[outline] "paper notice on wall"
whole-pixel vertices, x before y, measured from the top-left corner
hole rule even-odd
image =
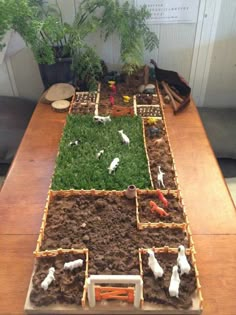
[[[147,21],[148,24],[177,23],[196,23],[197,21],[199,4],[199,0],[136,0],[136,6],[139,7],[145,5],[150,12],[151,16]]]

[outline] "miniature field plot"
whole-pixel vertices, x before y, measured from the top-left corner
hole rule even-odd
[[[138,224],[138,228],[152,227],[150,226],[157,227],[162,226],[162,223],[166,224],[169,227],[179,227],[185,229],[186,227],[186,214],[182,203],[182,199],[178,191],[159,191],[148,190],[144,191],[142,190],[138,190],[137,197]]]
[[[37,308],[40,310],[40,307],[50,305],[51,308],[57,308],[64,304],[72,304],[80,306],[85,304],[85,294],[84,287],[87,276],[88,262],[88,255],[86,250],[74,250],[68,251],[69,250],[55,253],[51,253],[45,252],[43,256],[36,258],[35,267],[32,278],[25,310]]]
[[[143,118],[143,125],[146,144],[147,153],[150,165],[151,174],[154,188],[159,188],[163,190],[170,189],[175,191],[178,187],[178,182],[175,165],[174,159],[172,155],[165,126],[163,121],[159,119],[154,117],[148,118]]]
[[[162,117],[162,113],[161,106],[159,100],[159,96],[156,94],[138,94],[134,96],[134,110],[136,114],[142,117]]]
[[[99,93],[95,92],[77,92],[71,104],[70,113],[73,114],[94,114],[96,105],[97,100],[98,102],[99,97]]]
[[[178,254],[179,250],[176,248],[162,247],[164,248],[155,248],[151,249],[157,262],[158,262],[161,273],[154,274],[149,259],[149,253],[150,249],[141,249],[139,250],[141,258],[140,271],[143,278],[143,293],[144,301],[143,308],[150,303],[161,304],[165,305],[167,311],[168,308],[174,308],[177,314],[181,313],[199,314],[202,310],[202,298],[201,287],[199,281],[199,275],[196,264],[196,261],[193,248],[186,250],[185,256],[189,267],[183,270],[182,265],[177,263]],[[175,282],[175,273],[178,273],[177,278],[180,285],[176,287],[175,285],[170,288],[171,281]],[[176,269],[173,271],[174,265]]]
[[[67,121],[62,138],[60,143],[59,154],[57,158],[55,171],[53,176],[52,185],[52,190],[69,189],[92,189],[121,190],[126,189],[131,183],[140,188],[151,188],[150,178],[146,154],[143,141],[142,126],[142,120],[138,117],[123,117],[111,118],[111,121],[104,123],[98,123],[94,121],[93,116],[87,115],[68,115]],[[129,138],[129,144],[122,143],[122,136],[120,130]]]
[[[73,190],[56,192],[50,191],[47,207],[45,210],[46,215],[43,220],[35,253],[37,257],[47,250],[51,251],[59,249],[80,249],[87,248],[90,250],[89,259],[89,273],[93,274],[98,272],[91,271],[90,268],[97,269],[99,266],[102,273],[109,265],[114,272],[123,270],[116,269],[115,265],[111,265],[111,260],[115,257],[120,260],[117,263],[122,265],[126,273],[135,268],[130,263],[122,262],[122,258],[134,257],[135,262],[137,258],[136,254],[139,247],[161,247],[167,244],[172,247],[176,247],[182,243],[187,247],[191,246],[187,233],[180,229],[171,229],[171,232],[167,233],[165,228],[154,229],[156,228],[146,229],[141,231],[137,229],[136,214],[136,200],[126,198],[124,191],[74,191]],[[107,250],[107,246],[112,246],[112,250],[106,256]]]

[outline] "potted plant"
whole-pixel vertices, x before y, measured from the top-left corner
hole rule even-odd
[[[127,83],[129,83],[129,76],[135,71],[143,65],[144,48],[150,51],[157,47],[158,47],[158,39],[155,33],[150,30],[146,24],[146,19],[150,17],[150,13],[145,6],[138,8],[131,4],[127,1],[122,4],[115,0],[109,2],[105,8],[102,18],[101,26],[104,31],[105,41],[111,34],[115,33],[118,34],[121,43],[120,46],[120,54],[123,70],[126,74]]]
[[[72,63],[72,68],[78,79],[77,81],[86,80],[89,87],[93,88],[94,82],[101,72],[101,67],[99,63],[97,55],[94,49],[86,44],[86,36],[100,28],[103,32],[105,41],[112,33],[117,33],[121,41],[121,60],[123,64],[123,68],[127,74],[130,74],[143,63],[142,59],[144,47],[150,49],[154,48],[157,43],[157,36],[146,26],[145,21],[149,14],[145,7],[138,9],[126,2],[120,5],[118,0],[83,0],[80,4],[76,15],[71,26],[63,21],[61,12],[57,0],[54,6],[46,4],[42,0],[3,0],[0,3],[0,22],[1,26],[0,37],[0,43],[7,30],[12,29],[20,34],[27,44],[32,50],[37,62],[39,63],[43,81],[46,87],[57,82],[51,82],[54,80],[61,82],[71,80],[73,76],[70,66]],[[44,70],[49,68],[48,75],[45,74]],[[65,77],[61,78],[60,74],[65,74]],[[81,65],[81,61],[88,66]],[[51,78],[52,73],[56,75]],[[100,11],[98,18],[98,8]]]

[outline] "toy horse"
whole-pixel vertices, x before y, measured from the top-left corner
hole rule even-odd
[[[178,73],[174,71],[171,71],[158,68],[156,62],[152,59],[149,61],[154,65],[155,69],[155,73],[156,79],[159,83],[161,83],[165,91],[169,96],[171,100],[173,108],[173,110],[175,114],[185,108],[190,102],[190,97],[191,89],[184,79],[180,77]],[[177,102],[174,101],[176,100]]]

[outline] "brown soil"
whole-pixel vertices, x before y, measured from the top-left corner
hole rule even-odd
[[[159,121],[152,126],[159,128],[160,131],[158,136],[150,137],[148,130],[150,126],[146,123],[145,119],[145,133],[147,149],[149,159],[152,178],[155,189],[159,188],[163,189],[163,187],[159,187],[157,182],[158,166],[161,166],[161,170],[165,173],[164,176],[164,181],[165,189],[169,189],[176,190],[177,188],[175,177],[175,173],[173,164],[173,160],[170,149],[163,123],[162,121]],[[157,140],[163,138],[164,139],[163,144],[157,144]]]
[[[188,247],[189,245],[186,235],[181,229],[171,229],[166,232],[166,228],[138,230],[136,220],[135,201],[126,198],[113,195],[101,197],[92,196],[68,197],[66,198],[58,197],[50,203],[45,232],[45,236],[40,250],[50,250],[60,248],[74,248],[76,249],[89,248],[89,274],[139,274],[138,261],[138,248],[157,247],[162,247],[166,245],[170,247],[177,247],[182,244]],[[86,227],[81,227],[82,223],[86,223]]]
[[[110,103],[110,98],[109,100],[110,95],[114,95],[114,105],[124,106],[128,107],[132,107],[133,105],[133,95],[137,94],[138,90],[136,89],[138,88],[131,85],[129,87],[124,83],[117,83],[116,86],[117,89],[116,94],[113,94],[111,89],[108,84],[103,83],[101,87],[100,98],[99,106],[98,107],[99,115],[108,115],[110,114],[112,109],[112,105]],[[130,102],[124,102],[123,97],[123,96],[127,96],[131,97],[129,101]]]
[[[35,272],[32,280],[33,284],[33,288],[30,294],[30,300],[37,306],[47,305],[58,302],[63,303],[77,304],[80,305],[83,292],[83,288],[85,279],[85,255],[81,254],[76,255],[70,254],[60,254],[55,257],[45,257],[37,259],[37,264]],[[50,267],[55,267],[55,272],[54,274],[55,280],[49,285],[48,290],[44,291],[41,287],[41,284],[47,275]],[[74,261],[72,260],[83,259],[84,262],[82,267],[75,268],[72,271],[63,269],[65,262]]]
[[[136,97],[136,101],[138,105],[160,105],[159,97],[157,95],[145,94],[137,94]]]
[[[89,114],[94,114],[95,110],[95,104],[88,104],[90,103],[86,104],[74,103],[72,106],[71,113],[74,114],[82,114],[80,115]]]
[[[185,222],[185,218],[182,205],[177,197],[170,193],[166,195],[165,196],[168,202],[168,206],[166,208],[157,196],[156,192],[155,191],[152,195],[148,194],[138,194],[139,212],[140,222],[145,223],[149,222],[154,223],[160,222],[170,223],[174,222],[175,223],[183,223]],[[153,212],[153,214],[150,210],[151,208],[149,204],[151,200],[155,202],[158,206],[164,209],[169,215],[170,216],[160,216],[157,212]]]
[[[71,113],[76,114],[94,114],[95,109],[96,97],[96,93],[80,93],[76,94],[74,102],[73,101],[72,106]]]
[[[144,285],[144,300],[150,302],[163,304],[172,306],[176,308],[189,308],[192,304],[191,295],[195,292],[196,288],[196,281],[195,272],[189,257],[187,258],[191,266],[190,272],[188,275],[184,274],[180,278],[179,298],[169,296],[169,290],[168,292],[172,271],[172,267],[176,264],[177,258],[177,254],[163,253],[155,254],[155,255],[159,263],[164,270],[164,274],[162,278],[155,279],[151,270],[148,265],[148,254],[142,254],[143,277]]]

